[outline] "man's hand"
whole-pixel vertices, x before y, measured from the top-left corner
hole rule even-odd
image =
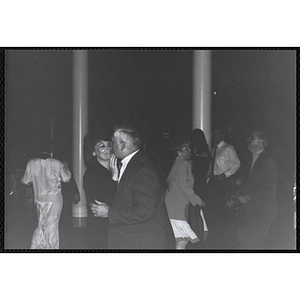
[[[232,198],[232,199],[226,202],[226,206],[230,209],[235,211],[239,211],[241,208],[241,204],[239,200],[237,199],[239,198]]]
[[[95,199],[96,204],[93,203],[89,206],[91,206],[91,209],[95,217],[99,217],[106,218],[108,217],[108,213],[109,207],[107,204],[100,202],[96,200]]]
[[[226,202],[226,206],[230,209],[234,209],[235,203],[233,200],[230,200]]]
[[[247,195],[241,195],[237,197],[239,201],[243,204],[244,204],[251,200],[251,198]]]
[[[226,179],[226,175],[223,173],[224,174],[216,175],[215,174],[214,178],[219,181],[224,181],[222,180]]]

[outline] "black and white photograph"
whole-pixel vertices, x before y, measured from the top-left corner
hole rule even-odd
[[[106,48],[7,48],[5,52],[5,197],[4,250],[33,251],[39,250],[103,252],[109,251],[192,252],[296,250],[296,49],[277,48]]]
[[[15,0],[1,3],[0,27],[0,95],[2,107],[2,182],[0,274],[2,299],[92,299],[97,298],[138,300],[203,298],[207,300],[224,299],[297,299],[299,255],[297,221],[297,114],[299,59],[298,11],[293,0],[280,3],[268,1],[169,1],[55,1],[48,2]]]

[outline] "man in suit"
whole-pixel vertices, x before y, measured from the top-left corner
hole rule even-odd
[[[120,170],[118,186],[113,204],[109,207],[102,203],[99,208],[93,212],[102,217],[109,217],[109,222],[108,242],[110,249],[175,249],[175,242],[173,232],[169,220],[165,204],[165,191],[163,187],[163,180],[158,170],[146,155],[140,151],[141,140],[138,131],[133,127],[129,125],[120,125],[115,127],[114,133],[112,138],[114,154],[121,161],[122,165]]]
[[[241,223],[238,229],[237,234],[238,239],[241,249],[262,249],[264,237],[265,237],[272,222],[276,220],[277,206],[276,198],[277,178],[277,168],[273,159],[269,156],[265,150],[268,144],[266,133],[261,131],[254,130],[248,140],[248,148],[251,152],[253,156],[252,163],[248,176],[245,178],[238,195],[235,200],[230,204],[234,205],[234,202],[240,202],[242,207],[243,214]]]

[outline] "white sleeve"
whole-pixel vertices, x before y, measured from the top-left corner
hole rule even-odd
[[[27,184],[33,181],[32,176],[32,160],[30,160],[27,164],[24,176],[23,177],[21,180],[23,183]]]
[[[237,172],[240,167],[240,162],[236,152],[232,145],[231,146],[227,148],[226,153],[227,159],[231,162],[230,165],[229,169],[224,173],[227,176],[225,177],[229,177]]]
[[[60,173],[62,181],[65,182],[69,182],[69,181],[71,177],[72,176],[70,171],[61,163]]]

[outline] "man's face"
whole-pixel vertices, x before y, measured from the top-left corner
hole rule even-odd
[[[262,141],[258,136],[256,133],[252,133],[250,137],[247,139],[248,145],[247,149],[253,153],[254,153],[259,150],[262,149]]]
[[[114,134],[114,136],[112,138],[112,145],[113,151],[116,157],[120,159],[123,159],[123,153],[122,153],[120,140],[117,137],[116,139],[116,134]]]
[[[224,136],[224,135],[220,129],[215,129],[213,132],[213,141],[216,146],[218,144],[223,140]]]

